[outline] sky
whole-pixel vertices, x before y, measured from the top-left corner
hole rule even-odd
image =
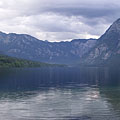
[[[41,40],[46,40],[54,42],[55,41],[63,41],[75,39],[81,39],[86,38],[84,39],[93,38],[99,38],[108,28],[116,19],[120,18],[120,0],[0,0],[0,31],[7,33],[11,33],[28,34],[33,36]]]

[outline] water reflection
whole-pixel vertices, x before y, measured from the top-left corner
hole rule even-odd
[[[64,68],[39,68],[35,69],[31,68],[27,69],[1,69],[0,72],[0,119],[7,120],[29,120],[27,119],[34,120],[73,120],[101,120],[101,119],[105,120],[109,119],[110,120],[119,120],[120,118],[120,86],[119,88],[120,82],[120,74],[119,76],[120,71],[119,69],[99,68]]]

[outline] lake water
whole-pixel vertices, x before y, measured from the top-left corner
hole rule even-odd
[[[75,68],[69,67],[67,68],[63,67],[57,68],[53,67],[54,68],[41,68],[7,69],[0,69],[0,120],[120,120],[120,69],[112,68],[113,69],[103,68]]]

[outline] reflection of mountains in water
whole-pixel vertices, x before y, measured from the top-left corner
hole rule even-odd
[[[46,89],[50,87],[66,87],[70,86],[75,87],[79,87],[84,84],[85,85],[91,86],[92,85],[103,86],[112,85],[120,85],[120,80],[119,69],[99,68],[71,68],[65,67],[57,68],[53,67],[55,68],[39,68],[19,69],[2,69],[0,72],[0,78],[1,82],[0,86],[0,90],[6,90],[4,91],[11,90],[31,90],[35,89],[35,90],[40,88],[43,87]]]

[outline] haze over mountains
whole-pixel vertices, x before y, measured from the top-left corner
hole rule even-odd
[[[0,50],[2,54],[4,54],[15,57],[27,59],[37,61],[52,63],[69,64],[80,63],[86,65],[100,65],[109,64],[112,62],[119,63],[120,49],[120,19],[116,20],[118,21],[115,21],[105,33],[105,34],[101,36],[98,40],[94,39],[77,39],[73,40],[70,42],[51,42],[39,40],[29,35],[23,34],[15,34],[13,33],[7,34],[0,32]]]

